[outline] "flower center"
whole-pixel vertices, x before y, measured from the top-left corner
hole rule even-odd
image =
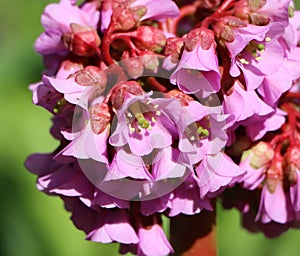
[[[146,103],[148,104],[142,104],[139,102],[135,102],[129,106],[126,116],[127,122],[129,125],[129,129],[131,133],[136,133],[134,132],[140,133],[142,128],[143,129],[150,131],[153,127],[157,121],[156,116],[160,116],[162,114],[161,113],[158,109],[158,105],[153,105],[149,102]],[[155,112],[155,116],[154,116],[153,112]]]
[[[265,46],[263,43],[259,43],[253,40],[245,47],[244,51],[251,54],[252,57],[257,61],[259,61],[261,58],[262,53],[265,51]],[[241,55],[243,54],[239,54],[239,59],[242,64],[249,64],[249,60],[248,60]],[[265,40],[267,42],[268,42],[272,39],[270,37],[266,37]]]
[[[202,119],[202,120],[194,122],[188,126],[185,130],[185,134],[190,140],[191,141],[201,140],[209,136],[210,133],[208,128],[210,127],[208,118],[206,117]]]

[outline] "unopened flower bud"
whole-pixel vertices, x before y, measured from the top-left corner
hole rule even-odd
[[[136,43],[138,44],[141,49],[148,50],[156,52],[161,52],[165,46],[166,42],[166,38],[163,32],[160,30],[154,27],[148,26],[141,26],[137,29],[136,34],[136,36],[138,40]]]
[[[100,53],[99,47],[101,42],[96,30],[92,28],[88,27],[86,27],[73,23],[70,26],[72,32],[66,33],[62,35],[62,40],[68,50],[74,54],[80,56],[88,57],[93,56]]]
[[[284,156],[285,164],[295,164],[299,169],[300,167],[300,146],[295,146],[288,148],[288,149]]]
[[[290,183],[291,184],[295,184],[297,181],[297,171],[300,171],[300,146],[294,146],[289,148],[288,148],[287,152],[284,155],[284,161],[283,165],[285,177],[287,178]]]
[[[271,145],[265,142],[262,141],[260,142],[250,149],[244,152],[242,156],[242,160],[246,158],[246,157],[250,157],[250,165],[255,168],[257,169],[265,165],[273,159],[274,155],[274,150],[271,146]]]
[[[178,38],[174,37],[176,38],[168,38],[166,42],[165,53],[166,56],[172,56],[170,57],[174,60],[178,60],[179,59],[183,49],[184,43],[183,39],[182,38]]]
[[[140,19],[146,14],[147,10],[148,9],[144,6],[137,6],[129,8],[125,8],[124,6],[120,6],[116,8],[115,8],[112,15],[112,21],[114,25],[114,30],[128,31],[129,30],[136,26]]]
[[[146,69],[152,71],[152,72],[156,72],[158,68],[159,64],[159,60],[157,56],[151,52],[145,51],[141,53],[140,52],[139,59],[143,65]]]
[[[127,82],[122,82],[118,84],[114,87],[110,97],[110,100],[114,109],[120,109],[122,106],[124,101],[125,93],[126,92],[133,95],[140,95],[144,93],[143,89],[141,88],[140,84],[134,81],[125,81]]]
[[[290,185],[292,185],[296,184],[298,179],[297,176],[297,171],[299,171],[299,169],[296,165],[292,164],[290,164],[284,168],[284,174]]]
[[[83,86],[97,86],[101,89],[104,90],[106,86],[107,82],[107,78],[105,72],[103,72],[100,68],[93,66],[88,66],[83,69],[76,72],[75,75],[75,82]]]
[[[97,103],[91,107],[89,111],[90,113],[91,128],[95,134],[99,134],[103,132],[109,124],[111,119],[111,116],[108,105],[104,103]]]
[[[137,58],[127,58],[129,59],[125,59],[122,63],[124,67],[124,68],[129,76],[129,77],[133,78],[137,78],[142,76],[144,71],[144,67],[140,60]]]

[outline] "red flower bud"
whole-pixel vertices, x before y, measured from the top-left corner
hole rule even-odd
[[[293,164],[299,168],[300,170],[300,146],[297,145],[289,148],[288,149],[284,156],[284,161],[285,165],[288,165]]]
[[[112,22],[114,30],[128,31],[129,30],[135,27],[142,17],[146,14],[147,10],[148,9],[144,6],[136,6],[131,8],[127,8],[123,6],[118,6],[118,7],[114,9],[112,16]]]
[[[130,78],[137,78],[142,76],[144,71],[144,69],[143,65],[139,59],[135,58],[130,58],[123,60],[122,63],[126,71]]]
[[[73,23],[69,26],[71,26],[71,31],[73,32],[63,34],[62,36],[62,40],[68,50],[74,54],[79,56],[88,57],[93,56],[100,53],[99,47],[101,42],[96,30]]]
[[[179,59],[182,52],[183,46],[184,46],[184,42],[182,38],[168,38],[166,42],[165,53],[166,56],[171,56],[172,59],[177,60]]]
[[[283,161],[284,174],[287,179],[291,185],[297,183],[297,171],[300,171],[300,146],[296,145],[297,146],[290,147],[284,155],[284,163]]]
[[[156,72],[159,65],[159,60],[156,54],[151,53],[153,52],[144,51],[139,54],[139,59],[140,61],[146,69],[152,71],[152,72]]]
[[[161,52],[165,46],[166,42],[166,38],[163,32],[160,30],[154,27],[146,26],[141,26],[137,29],[136,34],[136,36],[138,40],[136,43],[141,49],[153,51],[157,52]]]

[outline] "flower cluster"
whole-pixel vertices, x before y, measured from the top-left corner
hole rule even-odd
[[[35,50],[43,56],[46,69],[41,81],[30,86],[34,104],[41,106],[53,114],[51,133],[61,144],[50,154],[34,154],[26,160],[26,167],[38,176],[37,188],[50,195],[59,196],[65,203],[66,209],[71,212],[74,225],[85,232],[89,240],[104,243],[119,242],[121,253],[131,252],[139,255],[167,255],[174,251],[162,228],[162,216],[173,218],[180,214],[194,215],[205,210],[214,211],[214,198],[221,196],[225,206],[235,206],[242,210],[246,228],[256,227],[269,235],[275,235],[300,221],[300,119],[298,83],[300,75],[300,54],[299,41],[300,15],[290,0],[238,0],[212,1],[87,0],[80,4],[73,0],[62,0],[46,7],[41,20],[45,30],[36,41]]]

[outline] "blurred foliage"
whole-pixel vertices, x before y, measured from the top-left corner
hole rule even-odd
[[[23,163],[27,156],[35,152],[48,152],[53,150],[57,144],[49,134],[50,122],[51,115],[46,111],[31,104],[31,94],[28,89],[28,85],[39,80],[43,69],[41,58],[33,51],[33,42],[42,30],[40,23],[40,15],[49,0],[0,0],[0,54],[1,58],[0,73],[0,107],[1,111],[0,140],[0,198],[1,202],[0,219],[0,255],[7,256],[47,256],[118,255],[116,245],[105,245],[84,241],[84,234],[76,229],[69,220],[70,214],[65,211],[62,202],[57,198],[49,197],[38,191],[35,186],[36,177],[24,168]],[[300,230],[292,230],[278,238],[270,240],[266,238],[261,234],[253,234],[241,229],[239,215],[236,210],[226,211],[218,208],[218,233],[219,255],[223,256],[254,255],[290,256],[299,255],[300,245],[298,241],[300,234]]]

